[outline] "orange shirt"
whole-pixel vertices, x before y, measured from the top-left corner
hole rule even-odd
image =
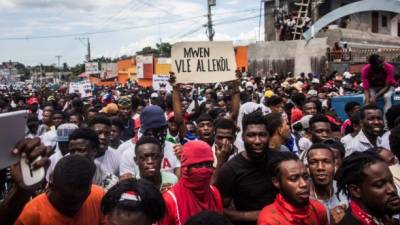
[[[86,199],[79,212],[72,218],[63,215],[56,210],[50,202],[46,194],[42,194],[36,197],[28,203],[24,208],[22,212],[17,220],[14,225],[95,225],[104,224],[104,220],[101,211],[100,206],[101,200],[104,195],[104,190],[98,186],[92,185],[91,192],[87,199]]]

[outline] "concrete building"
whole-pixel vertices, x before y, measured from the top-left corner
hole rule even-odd
[[[249,45],[249,69],[252,74],[263,76],[267,75],[270,71],[281,73],[293,72],[298,75],[301,72],[311,72],[319,74],[329,74],[331,70],[344,71],[350,71],[357,74],[364,63],[370,54],[377,53],[385,57],[388,62],[395,63],[400,62],[400,15],[395,13],[376,11],[366,12],[353,14],[342,18],[334,22],[324,29],[319,32],[314,39],[309,42],[302,40],[293,40],[293,37],[283,38],[288,41],[276,41],[276,35],[275,23],[277,18],[282,18],[282,11],[286,19],[291,16],[297,16],[299,8],[295,3],[298,2],[310,2],[307,17],[312,18],[312,21],[316,21],[330,12],[347,4],[358,2],[355,0],[264,0],[265,14],[265,43],[257,43]],[[335,43],[339,43],[339,45],[343,50],[340,57],[331,50]],[[291,34],[287,30],[284,35]],[[332,57],[334,53],[337,57]]]
[[[400,35],[400,16],[396,13],[373,11],[375,12],[366,12],[354,14],[348,17],[343,18],[333,23],[341,28],[352,29],[367,32],[384,34],[399,37]],[[265,41],[270,41],[275,40],[274,13],[275,9],[280,8],[289,14],[297,15],[298,6],[293,3],[300,1],[301,0],[265,0],[265,29],[266,33],[265,37]],[[359,0],[309,0],[311,3],[309,8],[310,10],[309,16],[315,20],[344,5],[358,1]]]

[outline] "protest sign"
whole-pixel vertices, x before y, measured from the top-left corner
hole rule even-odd
[[[92,95],[92,90],[90,82],[88,80],[84,80],[82,81],[74,82],[70,82],[69,87],[69,92],[70,94],[74,93],[78,93],[80,94],[82,98],[89,97],[93,96]]]
[[[16,143],[24,138],[25,134],[26,122],[26,117],[28,112],[23,110],[21,111],[12,112],[6,113],[0,113],[0,124],[2,125],[0,128],[0,170],[9,166],[17,162],[18,162],[19,158],[11,154],[11,149],[13,149]]]
[[[168,91],[172,91],[172,87],[169,82],[169,76],[161,75],[154,74],[153,77],[153,84],[152,82],[153,89],[157,91],[160,90],[161,87],[166,87],[164,88]]]
[[[236,67],[235,54],[232,42],[181,42],[172,46],[172,70],[175,74],[177,79],[177,83],[212,83],[230,81],[236,79],[235,73]]]

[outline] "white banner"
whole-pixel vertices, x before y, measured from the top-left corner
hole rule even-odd
[[[88,80],[84,80],[82,81],[74,82],[70,82],[69,87],[69,92],[70,94],[75,93],[79,93],[82,98],[89,97],[93,96],[92,95],[92,88],[90,83]]]
[[[158,91],[159,90],[163,87],[168,91],[172,91],[172,87],[169,82],[169,76],[162,75],[158,75],[154,74],[153,77],[153,84],[152,82],[153,89]]]
[[[172,70],[175,74],[177,79],[177,83],[213,83],[230,81],[236,79],[235,73],[236,67],[236,63],[234,50],[232,42],[183,42],[172,45]]]
[[[99,74],[100,71],[99,70],[98,63],[96,62],[88,62],[90,63],[85,63],[85,73],[89,75],[94,74]]]

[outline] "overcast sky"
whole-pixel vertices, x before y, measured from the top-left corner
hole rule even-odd
[[[132,54],[146,46],[153,46],[160,41],[173,43],[186,40],[207,40],[205,28],[201,26],[207,22],[205,15],[207,13],[206,0],[0,0],[0,62],[9,60],[22,62],[29,65],[44,64],[52,64],[57,62],[56,55],[62,55],[61,62],[66,62],[70,65],[83,62],[86,51],[86,47],[76,38],[81,37],[90,37],[93,58],[102,56],[115,57],[127,54]],[[216,35],[215,40],[232,40],[236,42],[258,40],[259,14],[260,0],[217,0],[217,6],[213,7]],[[61,38],[50,38],[57,36]]]

